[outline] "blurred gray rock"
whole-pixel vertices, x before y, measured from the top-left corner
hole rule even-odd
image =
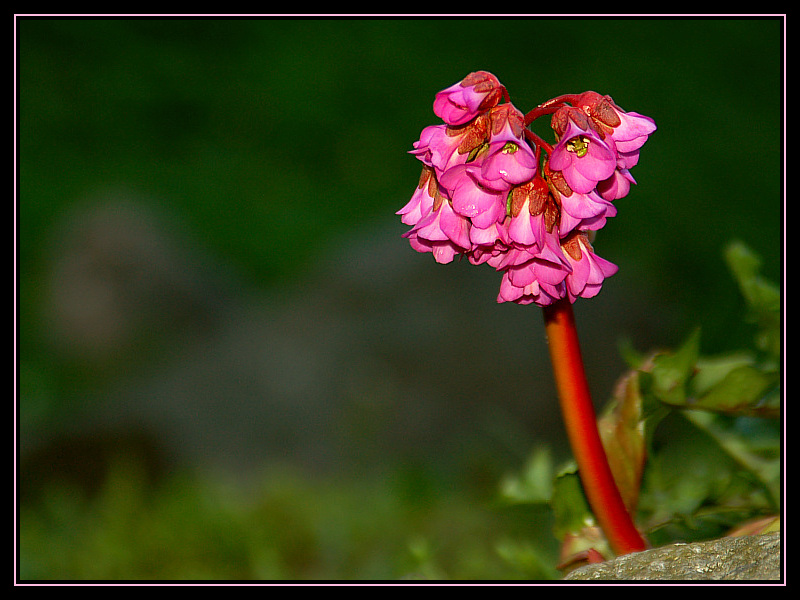
[[[71,418],[57,422],[58,431],[26,426],[22,442],[23,455],[55,434],[68,437],[129,429],[154,437],[174,460],[235,473],[273,463],[285,463],[329,471],[390,470],[397,463],[454,470],[491,482],[498,470],[522,464],[534,445],[565,445],[540,311],[537,307],[495,303],[501,276],[488,267],[475,267],[462,260],[438,266],[429,255],[416,254],[400,236],[407,228],[391,213],[385,221],[331,240],[317,263],[299,273],[295,282],[271,289],[257,289],[187,235],[186,225],[152,200],[112,191],[81,204],[54,229],[42,309],[43,343],[55,363],[86,381],[69,400]],[[600,405],[624,367],[615,346],[619,335],[644,329],[648,308],[610,287],[596,298],[576,305],[588,375]]]
[[[625,555],[603,563],[586,565],[571,572],[566,576],[565,580],[714,580],[737,581],[772,581],[781,579],[781,532],[767,534],[720,538],[712,541],[685,544],[677,543],[641,552]]]

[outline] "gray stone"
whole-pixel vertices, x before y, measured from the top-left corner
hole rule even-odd
[[[408,228],[389,210],[384,221],[365,223],[362,229],[331,238],[316,260],[290,281],[257,287],[222,258],[211,256],[164,202],[124,191],[110,190],[84,200],[55,224],[43,252],[44,268],[35,321],[44,359],[23,363],[25,381],[40,382],[41,398],[60,398],[56,383],[51,391],[47,382],[58,372],[57,381],[78,381],[78,392],[67,386],[71,418],[41,422],[30,394],[23,395],[22,457],[60,455],[59,440],[92,439],[109,431],[153,439],[170,465],[184,464],[247,477],[260,474],[264,465],[287,464],[314,472],[366,474],[412,465],[474,477],[475,465],[498,465],[498,473],[528,453],[532,443],[550,446],[556,456],[568,456],[540,309],[496,302],[500,277],[491,267],[476,268],[466,260],[438,266],[430,255],[416,254],[401,236]],[[588,303],[575,303],[588,375],[600,403],[625,365],[616,352],[607,351],[611,332],[637,331],[634,346],[648,348],[672,332],[671,307],[614,285]],[[661,334],[645,327],[653,310],[658,310]],[[407,200],[404,191],[391,205],[402,206]],[[50,473],[50,460],[39,462]]]
[[[724,538],[698,543],[677,543],[636,553],[621,556],[599,564],[591,564],[572,571],[564,578],[568,580],[731,580],[768,581],[781,579],[781,541],[780,532],[766,534]]]

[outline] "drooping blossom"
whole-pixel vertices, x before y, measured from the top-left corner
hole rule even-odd
[[[557,140],[553,147],[527,130],[526,117],[509,102],[507,92],[494,75],[478,70],[435,96],[434,111],[445,123],[424,128],[410,153],[423,163],[421,178],[408,203],[397,213],[411,229],[403,235],[417,252],[430,252],[438,263],[448,263],[461,255],[474,265],[487,264],[502,274],[497,301],[546,306],[564,297],[573,302],[579,297],[588,298],[598,294],[605,279],[618,271],[614,264],[596,254],[589,238],[618,213],[614,201],[626,196],[635,181],[629,170],[638,163],[640,149],[656,128],[653,119],[620,109],[609,97],[593,92],[562,96],[545,103],[529,114],[530,120],[552,113],[551,125]]]
[[[454,210],[459,214],[470,219],[473,225],[481,229],[485,229],[502,220],[506,211],[506,194],[485,187],[467,165],[462,164],[451,168],[443,174],[440,181],[442,186],[447,189],[452,200]]]
[[[404,224],[415,226],[423,216],[425,216],[432,209],[435,196],[438,190],[437,182],[432,167],[425,165],[422,171],[418,185],[410,200],[403,208],[395,213],[401,216],[401,220]]]
[[[629,169],[637,164],[640,149],[657,127],[653,119],[635,112],[626,112],[614,103],[610,96],[602,96],[595,92],[586,92],[580,96],[578,103],[586,114],[590,117],[595,128],[609,143],[613,145],[617,153],[619,167],[623,169]]]
[[[617,266],[595,254],[585,232],[575,231],[562,241],[563,253],[571,268],[570,272],[565,279],[567,295],[572,303],[579,297],[589,298],[595,296],[600,290],[604,279],[611,276],[617,272]]]
[[[423,216],[411,230],[405,234],[414,249],[420,252],[432,252],[436,261],[443,264],[450,263],[457,254],[461,254],[468,250],[471,244],[469,236],[470,224],[468,220],[454,212],[448,200],[441,195],[437,195],[433,205],[427,214]]]
[[[597,190],[601,197],[609,201],[613,201],[625,197],[629,192],[631,184],[637,184],[630,172],[628,168],[619,168],[619,166],[609,178],[598,183]]]
[[[506,191],[514,185],[519,185],[531,180],[536,173],[537,163],[535,155],[524,139],[524,116],[509,103],[494,108],[489,112],[491,128],[484,156],[480,158],[480,172],[478,176],[481,183],[486,187],[500,191]]]
[[[565,280],[569,275],[571,267],[560,250],[557,235],[549,235],[543,240],[542,249],[518,249],[513,259],[513,264],[506,264],[502,270],[503,274],[498,301],[511,301],[521,304],[535,303],[540,306],[546,306],[565,296],[566,292]]]
[[[544,164],[544,171],[550,184],[550,191],[560,208],[560,217],[558,226],[561,237],[565,237],[572,231],[576,229],[596,231],[604,226],[607,218],[615,216],[617,212],[616,207],[608,200],[600,195],[596,188],[587,193],[577,193],[568,185],[565,175],[562,171],[553,171],[548,163]]]
[[[503,86],[495,76],[485,71],[477,71],[470,74],[461,81],[437,93],[433,105],[434,113],[449,125],[461,125],[470,121],[480,112],[484,111],[496,105],[502,97]]]
[[[535,280],[531,284],[521,287],[519,287],[510,282],[508,272],[505,272],[501,280],[500,289],[497,300],[499,302],[513,302],[523,305],[534,303],[542,307],[547,306],[564,297],[564,287],[563,283],[558,286],[554,286]]]
[[[594,189],[600,181],[604,180],[611,176],[616,168],[616,151],[600,138],[599,134],[592,129],[581,129],[574,121],[569,120],[561,139],[555,147],[549,161],[550,169],[562,172],[567,183],[573,191],[580,193],[587,193]]]
[[[549,212],[553,222],[548,224],[546,210],[550,193],[546,181],[541,177],[535,177],[528,182],[512,189],[508,204],[510,220],[508,227],[509,240],[523,247],[532,246],[542,249],[549,224],[551,229],[555,221],[553,211]]]
[[[410,153],[416,156],[423,164],[431,166],[435,169],[436,176],[440,178],[451,168],[468,162],[474,163],[477,153],[486,146],[491,125],[489,121],[488,113],[482,113],[467,124],[457,127],[438,125],[426,127],[422,132],[418,141],[413,144],[414,148]]]

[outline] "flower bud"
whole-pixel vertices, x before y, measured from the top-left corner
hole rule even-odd
[[[470,74],[461,81],[437,93],[433,107],[434,113],[449,125],[461,125],[470,121],[480,113],[494,107],[502,99],[503,87],[495,76],[485,71],[477,71]]]

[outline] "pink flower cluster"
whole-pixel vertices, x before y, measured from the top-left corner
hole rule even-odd
[[[432,108],[445,123],[424,128],[411,153],[424,164],[419,183],[409,202],[397,213],[411,229],[403,235],[417,252],[431,252],[438,263],[450,263],[456,255],[465,255],[472,264],[487,263],[503,274],[497,301],[546,306],[561,298],[594,297],[600,290],[604,279],[616,273],[618,267],[595,254],[589,239],[617,212],[613,202],[627,194],[634,180],[629,170],[637,164],[640,148],[657,126],[651,118],[619,108],[610,97],[593,92],[562,96],[546,102],[524,115],[510,103],[506,89],[491,72],[477,71],[436,95]],[[531,121],[549,114],[557,142],[551,146],[528,129]]]

